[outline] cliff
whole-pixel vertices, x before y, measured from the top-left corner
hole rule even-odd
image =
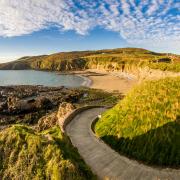
[[[113,71],[130,72],[138,68],[147,67],[147,66],[153,69],[159,69],[163,71],[171,71],[180,72],[180,56],[178,55],[169,54],[157,53],[143,49],[137,48],[118,48],[120,49],[115,49],[92,51],[85,51],[65,52],[48,55],[38,56],[23,57],[15,61],[7,63],[0,64],[0,69],[7,70],[15,70],[32,69],[39,70],[62,71],[68,71],[90,69],[101,69],[109,71]]]

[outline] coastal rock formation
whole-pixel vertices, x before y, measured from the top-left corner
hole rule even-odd
[[[63,102],[59,107],[59,109],[57,113],[57,117],[59,126],[60,126],[62,131],[63,131],[63,127],[65,123],[66,118],[71,112],[75,110],[74,104],[73,106],[71,103]]]
[[[36,86],[14,86],[10,87],[0,87],[0,113],[7,114],[20,114],[26,112],[32,112],[37,111],[41,109],[43,109],[47,110],[56,107],[63,102],[68,102],[73,103],[77,102],[82,95],[79,91],[62,87],[54,88],[50,87]]]
[[[7,98],[7,106],[8,110],[10,113],[16,111],[18,108],[19,110],[19,105],[18,101],[19,103],[19,98],[18,98],[14,96],[11,96]]]
[[[57,112],[58,108],[60,104],[65,104],[62,102],[66,102],[70,104],[75,104],[79,106],[82,106],[90,104],[96,104],[113,103],[118,101],[118,97],[111,94],[103,92],[99,90],[90,90],[85,88],[77,89],[68,88],[62,87],[54,87],[32,86],[9,86],[5,87],[0,85],[0,126],[6,126],[12,124],[21,123],[29,125],[36,126],[39,121],[40,129],[46,129],[46,127],[49,127],[57,121],[53,119],[55,115],[50,115],[54,112],[58,113]],[[61,113],[62,117],[64,117],[65,111],[70,113],[71,109],[68,105]],[[111,99],[108,101],[105,99]],[[38,120],[41,119],[41,121]]]
[[[156,80],[168,77],[176,77],[180,76],[180,72],[176,72],[164,71],[156,69],[152,69],[148,67],[144,67],[146,68],[138,68],[138,70],[134,73],[139,80]]]
[[[163,71],[172,71],[179,72],[180,70],[179,61],[180,63],[180,56],[178,55],[171,54],[157,53],[143,49],[139,48],[118,48],[120,49],[115,49],[91,51],[67,52],[58,53],[45,56],[39,56],[23,57],[15,61],[7,63],[0,64],[0,69],[7,69],[11,70],[24,69],[47,70],[54,71],[73,71],[89,69],[93,69],[104,70],[112,72],[114,71],[125,72],[142,67],[147,66],[153,69],[160,69]]]
[[[39,119],[38,123],[35,129],[37,129],[39,131],[45,130],[50,128],[54,126],[55,125],[59,125],[62,130],[65,122],[66,117],[75,109],[74,105],[73,105],[70,103],[64,102],[60,104],[58,111],[53,112],[47,115],[46,115]]]
[[[26,112],[30,112],[40,109],[51,109],[53,105],[51,101],[48,98],[44,97],[39,97],[34,99],[28,100],[22,100],[14,96],[10,97],[8,97],[7,104],[8,109],[8,113],[17,113],[15,114]]]
[[[35,129],[39,130],[37,131],[42,131],[50,128],[57,124],[57,118],[56,114],[58,113],[54,112],[52,113],[51,113],[47,115],[46,115],[39,119],[38,123]]]
[[[48,115],[46,114],[50,114],[53,112],[57,111],[59,105],[63,102],[75,103],[79,101],[79,99],[83,96],[82,92],[75,89],[70,89],[63,87],[54,87],[32,86],[14,86],[8,87],[0,86],[0,126],[3,126],[9,124],[20,123],[24,123],[33,125],[37,123],[41,117]],[[44,123],[41,128],[44,129],[50,126],[46,124],[48,123]],[[47,117],[47,119],[52,119],[51,115],[50,117]]]

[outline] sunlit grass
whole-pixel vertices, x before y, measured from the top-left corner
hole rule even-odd
[[[158,69],[164,71],[169,71],[180,72],[180,63],[150,63],[148,66],[153,69]]]
[[[40,133],[36,133],[33,129],[25,126],[17,125],[0,132],[0,177],[6,179],[52,179],[56,180],[63,179],[94,179],[94,177],[89,169],[84,162],[80,157],[77,151],[71,144],[69,140],[66,136],[61,133],[60,129],[56,126],[50,129]]]
[[[180,136],[180,77],[176,78],[167,78],[163,80],[153,81],[149,82],[145,82],[141,85],[130,92],[126,98],[113,108],[105,113],[101,119],[97,123],[95,127],[96,133],[116,150],[131,157],[138,159],[151,164],[165,165],[180,166],[180,140],[179,142]]]

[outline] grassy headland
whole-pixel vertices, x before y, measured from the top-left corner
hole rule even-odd
[[[0,69],[32,69],[41,70],[60,71],[79,70],[90,69],[94,68],[95,69],[103,69],[111,71],[112,70],[128,71],[140,67],[147,66],[154,69],[168,70],[178,72],[180,71],[180,56],[176,55],[170,54],[157,53],[143,49],[137,48],[120,48],[118,49],[103,50],[93,51],[65,52],[49,55],[26,57],[24,57],[13,62],[1,64]]]
[[[113,148],[119,152],[128,156],[145,162],[149,164],[161,165],[170,166],[180,166],[180,140],[179,142],[180,136],[180,78],[179,77],[175,78],[169,78],[163,79],[156,81],[151,81],[145,82],[131,91],[126,97],[113,108],[106,112],[102,117],[97,123],[95,127],[95,131],[100,138],[101,138]]]

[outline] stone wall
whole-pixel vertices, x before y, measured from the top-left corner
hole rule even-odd
[[[58,123],[60,127],[62,132],[65,132],[65,129],[69,122],[70,123],[72,121],[75,116],[84,111],[89,109],[101,107],[107,108],[109,107],[99,106],[85,106],[77,109],[75,109],[69,113],[66,114],[66,116],[64,116],[64,120],[61,116],[60,118],[59,116]]]

